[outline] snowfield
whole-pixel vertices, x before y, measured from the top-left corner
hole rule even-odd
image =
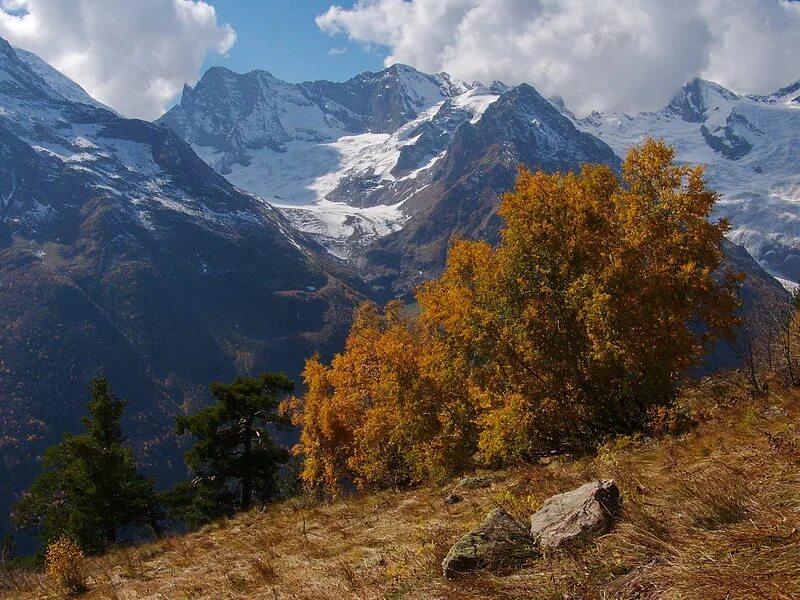
[[[443,75],[428,76],[408,67],[399,66],[380,74],[374,101],[392,103],[391,93],[397,93],[402,110],[413,116],[389,132],[366,131],[354,134],[340,119],[362,118],[340,104],[335,98],[309,101],[307,92],[295,85],[283,82],[261,71],[249,74],[258,91],[245,108],[235,105],[205,107],[201,113],[187,111],[174,117],[186,129],[183,133],[201,158],[239,188],[256,195],[277,208],[299,229],[317,240],[337,257],[347,258],[353,250],[400,228],[407,217],[402,210],[405,197],[400,193],[411,181],[423,178],[445,153],[447,143],[458,124],[478,121],[486,108],[499,98],[499,94],[479,84],[468,85]],[[237,127],[236,139],[244,142],[233,151],[229,144],[213,143],[218,113],[224,113]],[[232,97],[241,96],[239,78],[248,77],[222,71],[213,74],[207,85],[225,88]],[[404,149],[413,151],[418,162],[413,168],[398,168]],[[422,139],[434,129],[442,148],[427,149]],[[390,203],[375,203],[365,199],[368,195],[381,196],[392,198]],[[197,92],[190,90],[186,98],[190,101]]]
[[[682,162],[705,165],[708,184],[720,193],[715,216],[730,220],[731,228],[727,238],[743,246],[766,270],[786,280],[800,281],[800,134],[800,83],[768,96],[739,96],[714,83],[696,79],[685,86],[684,90],[663,110],[632,115],[595,113],[584,119],[573,119],[578,127],[597,136],[608,144],[622,157],[631,146],[642,142],[647,137],[661,138],[675,146],[678,159]]]

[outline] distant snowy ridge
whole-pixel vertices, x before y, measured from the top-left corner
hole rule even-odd
[[[729,219],[732,228],[728,236],[733,242],[743,245],[764,268],[785,279],[800,281],[800,100],[800,80],[766,96],[740,96],[713,82],[696,79],[687,84],[669,104],[659,111],[630,115],[619,113],[594,113],[585,119],[573,119],[577,126],[605,141],[621,156],[646,137],[662,138],[675,147],[679,161],[707,165],[706,176],[712,188],[722,194],[715,215]]]

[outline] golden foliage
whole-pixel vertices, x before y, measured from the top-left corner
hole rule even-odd
[[[736,318],[738,274],[719,274],[726,222],[709,220],[717,195],[705,187],[702,168],[676,165],[672,148],[650,139],[627,155],[621,177],[607,166],[586,165],[579,174],[531,172],[521,168],[515,189],[503,197],[500,213],[505,222],[500,244],[494,249],[486,242],[458,241],[451,247],[443,276],[419,288],[417,296],[422,311],[417,323],[404,318],[400,303],[389,303],[383,315],[371,303],[358,310],[345,350],[327,367],[316,358],[309,360],[304,373],[308,392],[287,407],[303,430],[296,452],[305,458],[303,481],[334,493],[345,480],[362,487],[394,486],[459,472],[474,458],[486,464],[534,457],[542,453],[593,443],[609,433],[631,432],[646,426],[653,408],[671,403],[681,378],[720,337],[730,338]]]
[[[728,223],[708,221],[717,195],[705,187],[701,169],[673,164],[674,150],[651,139],[628,154],[621,179],[607,166],[585,166],[580,175],[521,171],[514,190],[504,196],[500,212],[506,223],[496,250],[481,242],[459,242],[451,248],[444,276],[424,286],[418,294],[424,323],[438,328],[449,353],[475,365],[469,377],[480,392],[480,449],[485,460],[528,458],[540,452],[589,441],[606,433],[641,428],[650,407],[671,401],[681,374],[695,365],[718,336],[730,337],[735,320],[737,275],[714,278],[722,259],[720,247]]]
[[[390,487],[430,478],[441,479],[464,468],[472,453],[475,441],[474,417],[459,378],[453,372],[454,366],[440,350],[440,342],[404,317],[400,302],[390,302],[382,315],[374,304],[366,303],[358,309],[344,352],[334,358],[330,367],[323,365],[316,356],[306,362],[304,378],[307,390],[302,399],[291,399],[285,407],[303,431],[296,452],[304,457],[303,481],[311,487],[322,488],[335,494],[345,479],[364,487]]]
[[[86,575],[84,570],[85,560],[84,553],[74,540],[65,535],[48,545],[46,552],[46,573],[49,580],[64,593],[68,595],[80,594],[86,590]]]

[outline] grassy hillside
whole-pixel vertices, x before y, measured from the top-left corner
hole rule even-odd
[[[86,562],[89,584],[86,599],[299,598],[320,600],[345,598],[462,599],[472,598],[779,599],[800,598],[800,391],[779,389],[755,400],[732,385],[709,381],[684,394],[684,401],[699,425],[681,436],[615,439],[593,456],[579,458],[561,457],[496,473],[490,488],[459,491],[465,500],[449,506],[443,500],[455,483],[406,491],[356,495],[329,504],[293,500],[223,520],[190,535],[171,537],[141,547],[123,548]],[[498,504],[522,520],[546,498],[592,479],[614,477],[622,490],[625,514],[614,531],[582,549],[547,555],[512,573],[484,573],[450,582],[441,577],[441,561],[450,545]],[[0,597],[17,599],[57,597],[44,575],[16,573],[0,576]]]

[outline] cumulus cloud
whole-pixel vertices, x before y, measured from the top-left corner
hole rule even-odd
[[[317,18],[318,27],[330,33],[346,33],[351,40],[388,47],[387,65],[400,61],[427,72],[446,71],[459,78],[490,82],[496,78],[510,84],[529,82],[546,95],[560,95],[574,111],[584,114],[592,110],[616,110],[630,112],[660,108],[691,78],[699,75],[743,93],[767,93],[800,77],[795,54],[800,42],[800,3],[783,0],[563,0],[359,0],[351,9],[334,6]]]
[[[168,102],[180,91],[184,83],[194,81],[209,52],[225,53],[235,41],[235,33],[229,25],[218,25],[214,8],[206,2],[193,0],[1,0],[0,5],[0,35],[12,44],[33,52],[77,82],[95,98],[127,116],[151,119],[160,116]]]

